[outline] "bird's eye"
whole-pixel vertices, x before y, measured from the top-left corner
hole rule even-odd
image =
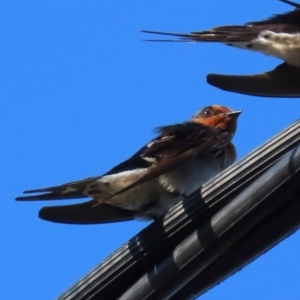
[[[210,109],[206,108],[202,110],[201,115],[204,117],[209,117],[213,115],[213,113]]]

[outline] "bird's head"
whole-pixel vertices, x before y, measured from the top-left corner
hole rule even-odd
[[[234,134],[236,130],[237,124],[237,119],[241,111],[234,111],[224,106],[216,105],[212,105],[206,107],[199,111],[191,118],[190,122],[201,124],[210,127],[214,127],[223,130],[232,134]]]

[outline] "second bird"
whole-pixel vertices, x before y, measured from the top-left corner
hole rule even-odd
[[[158,41],[189,42],[219,42],[228,45],[240,48],[259,52],[282,59],[288,64],[300,68],[300,4],[287,0],[279,0],[296,8],[294,10],[283,14],[276,15],[266,20],[251,22],[244,25],[232,25],[215,27],[209,30],[192,32],[190,34],[172,33],[143,30],[142,32],[178,37],[180,40],[148,40],[151,41]]]
[[[148,143],[130,158],[101,176],[90,178],[53,187],[26,191],[24,193],[38,193],[38,195],[31,195],[15,199],[22,201],[33,200],[54,200],[91,197],[93,200],[80,204],[61,206],[45,207],[40,212],[40,218],[51,221],[65,223],[79,223],[84,224],[113,222],[134,219],[154,219],[162,215],[171,207],[198,189],[207,181],[232,164],[236,158],[236,152],[231,140],[236,130],[238,117],[241,111],[233,111],[226,107],[217,105],[211,105],[198,112],[187,122],[158,128],[159,136]]]

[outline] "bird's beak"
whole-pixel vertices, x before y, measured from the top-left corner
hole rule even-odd
[[[260,74],[243,76],[239,75],[229,75],[211,74],[207,75],[207,82],[212,85],[221,89],[232,92],[255,96],[270,97],[300,97],[300,68],[299,68],[283,63],[275,68],[274,70]]]
[[[241,110],[236,110],[238,111],[233,111],[226,113],[226,116],[233,116],[237,118],[242,112]]]

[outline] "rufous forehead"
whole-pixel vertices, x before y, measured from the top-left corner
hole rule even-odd
[[[232,110],[227,107],[218,105],[212,105],[211,108],[213,111],[223,113],[231,112]]]

